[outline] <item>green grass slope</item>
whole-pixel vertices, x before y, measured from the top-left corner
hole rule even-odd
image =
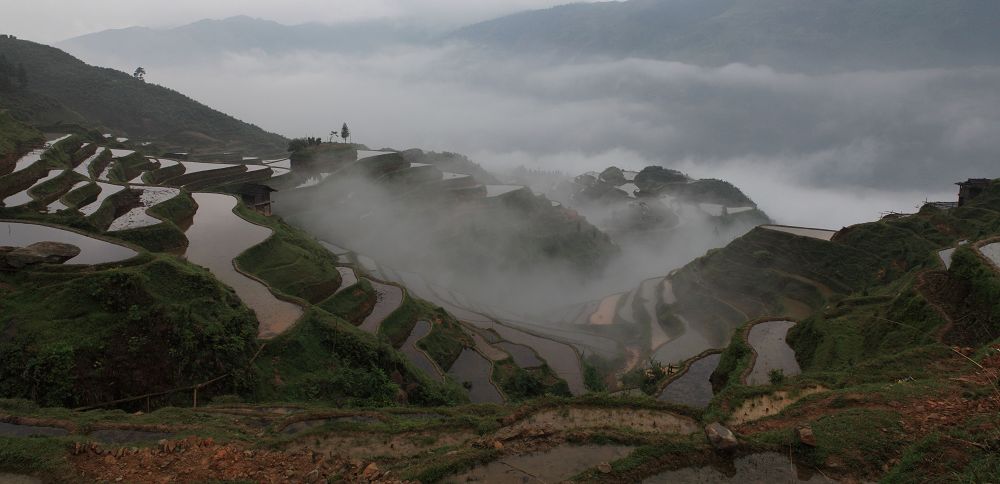
[[[42,133],[31,127],[14,119],[9,113],[0,110],[0,174],[9,173],[17,159],[22,155],[30,150],[32,146],[40,145],[44,140]]]
[[[129,74],[109,69],[90,66],[55,48],[23,40],[0,38],[0,54],[5,55],[11,62],[24,64],[29,80],[26,92],[14,91],[0,100],[0,106],[11,110],[23,120],[44,124],[55,123],[53,111],[75,112],[98,127],[128,134],[130,138],[155,141],[165,146],[221,151],[242,150],[264,153],[283,153],[288,140],[199,103],[173,90],[135,79]],[[40,97],[55,101],[46,108]],[[79,119],[58,119],[67,122],[79,122]]]
[[[0,274],[0,320],[6,336],[0,344],[0,395],[31,399],[47,405],[66,406],[88,405],[200,383],[235,370],[243,377],[226,381],[205,391],[228,392],[252,381],[252,373],[245,372],[256,349],[257,322],[232,291],[223,286],[206,271],[164,255],[142,255],[138,259],[110,267],[84,268],[60,267]]]

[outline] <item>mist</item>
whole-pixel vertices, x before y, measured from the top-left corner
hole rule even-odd
[[[347,121],[358,142],[374,147],[417,148],[463,152],[490,169],[501,169],[515,161],[530,167],[576,174],[613,165],[635,169],[654,164],[711,174],[741,186],[777,184],[812,195],[815,189],[831,191],[822,202],[810,196],[796,197],[796,205],[816,207],[813,225],[835,226],[871,220],[872,213],[909,207],[926,198],[949,196],[954,182],[964,178],[997,176],[995,154],[1000,146],[1000,70],[994,67],[899,71],[868,71],[822,76],[780,72],[764,66],[731,65],[714,69],[672,62],[632,59],[560,64],[527,55],[518,58],[489,56],[468,46],[452,45],[440,47],[396,46],[365,57],[304,51],[281,56],[258,53],[229,53],[213,64],[146,65],[149,81],[171,87],[241,118],[287,136],[321,135]],[[854,218],[819,210],[837,193],[844,193],[843,201],[855,200],[858,190],[890,205],[854,212]],[[87,61],[129,70],[136,61],[83,57]],[[801,214],[786,221],[779,203],[771,207],[779,223],[801,221]],[[747,191],[754,200],[773,192]]]
[[[714,67],[645,59],[591,59],[566,62],[531,54],[503,56],[458,43],[431,46],[395,45],[362,55],[309,51],[287,53],[227,52],[211,62],[195,57],[186,63],[116,58],[91,52],[77,52],[85,61],[129,71],[142,62],[149,81],[181,91],[200,101],[287,137],[324,136],[347,121],[355,142],[374,148],[439,150],[463,153],[501,178],[517,167],[561,173],[566,178],[612,166],[637,171],[652,164],[679,170],[695,178],[719,178],[740,187],[775,223],[833,229],[876,220],[888,212],[913,213],[922,202],[956,200],[954,182],[967,177],[999,177],[994,153],[1000,150],[1000,67],[851,72],[825,75],[784,72],[765,66],[736,64]],[[576,274],[558,261],[513,269],[482,263],[475,271],[464,262],[456,264],[439,235],[453,229],[436,218],[403,217],[391,198],[378,197],[366,205],[383,207],[360,223],[357,211],[317,215],[307,207],[320,201],[297,202],[294,207],[311,216],[294,218],[309,229],[400,269],[420,273],[447,287],[461,287],[483,300],[534,309],[583,301],[632,289],[645,278],[662,276],[753,228],[742,225],[720,233],[692,214],[683,215],[686,229],[654,244],[627,246],[597,276]],[[542,187],[534,186],[535,193],[553,195]],[[408,250],[399,250],[398,241],[407,240]],[[582,211],[593,224],[595,214]]]
[[[458,200],[435,195],[413,196],[407,183],[358,176],[343,169],[316,186],[274,193],[276,213],[322,239],[375,259],[381,268],[420,274],[427,280],[501,310],[514,311],[536,321],[544,312],[634,289],[645,279],[664,276],[712,248],[721,247],[754,227],[749,222],[721,225],[694,205],[677,200],[671,203],[679,218],[675,227],[638,237],[607,237],[600,212],[622,207],[609,206],[567,209],[552,207],[549,201],[536,194],[520,194],[515,198],[477,198]],[[405,281],[418,295],[422,292],[417,282]],[[585,219],[575,218],[578,211]]]

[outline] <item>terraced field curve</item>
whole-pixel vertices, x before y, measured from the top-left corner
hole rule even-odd
[[[383,321],[401,306],[403,298],[403,290],[397,286],[371,281],[370,282],[376,292],[376,302],[373,310],[364,320],[360,326],[361,329],[372,334],[376,334]]]
[[[237,216],[233,211],[237,204],[237,199],[229,195],[196,192],[193,196],[199,207],[192,225],[185,233],[190,243],[185,255],[189,261],[208,268],[219,280],[232,287],[243,302],[256,313],[259,323],[259,338],[269,338],[278,335],[293,325],[303,313],[302,307],[276,298],[264,284],[237,271],[234,265],[234,259],[246,250],[266,240],[273,233],[270,229],[253,224]]]

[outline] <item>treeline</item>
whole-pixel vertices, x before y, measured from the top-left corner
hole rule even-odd
[[[9,61],[5,55],[0,54],[0,91],[7,92],[19,89],[24,89],[28,84],[28,79],[27,72],[23,64],[19,62],[15,64]]]
[[[322,139],[318,137],[307,137],[303,138],[298,138],[290,140],[288,144],[287,151],[291,152],[295,152],[310,146],[316,146],[322,144]]]

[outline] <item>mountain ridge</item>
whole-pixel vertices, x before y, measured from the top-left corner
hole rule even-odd
[[[949,65],[998,64],[998,56],[989,46],[1000,43],[1000,35],[988,22],[1000,15],[999,4],[969,0],[943,3],[929,1],[907,2],[902,0],[845,2],[830,1],[800,2],[785,0],[713,0],[700,2],[692,0],[634,0],[623,2],[575,4],[515,14],[457,29],[448,37],[502,50],[549,50],[565,56],[586,55],[645,57],[714,65],[734,63],[762,64],[805,70],[916,68]]]

